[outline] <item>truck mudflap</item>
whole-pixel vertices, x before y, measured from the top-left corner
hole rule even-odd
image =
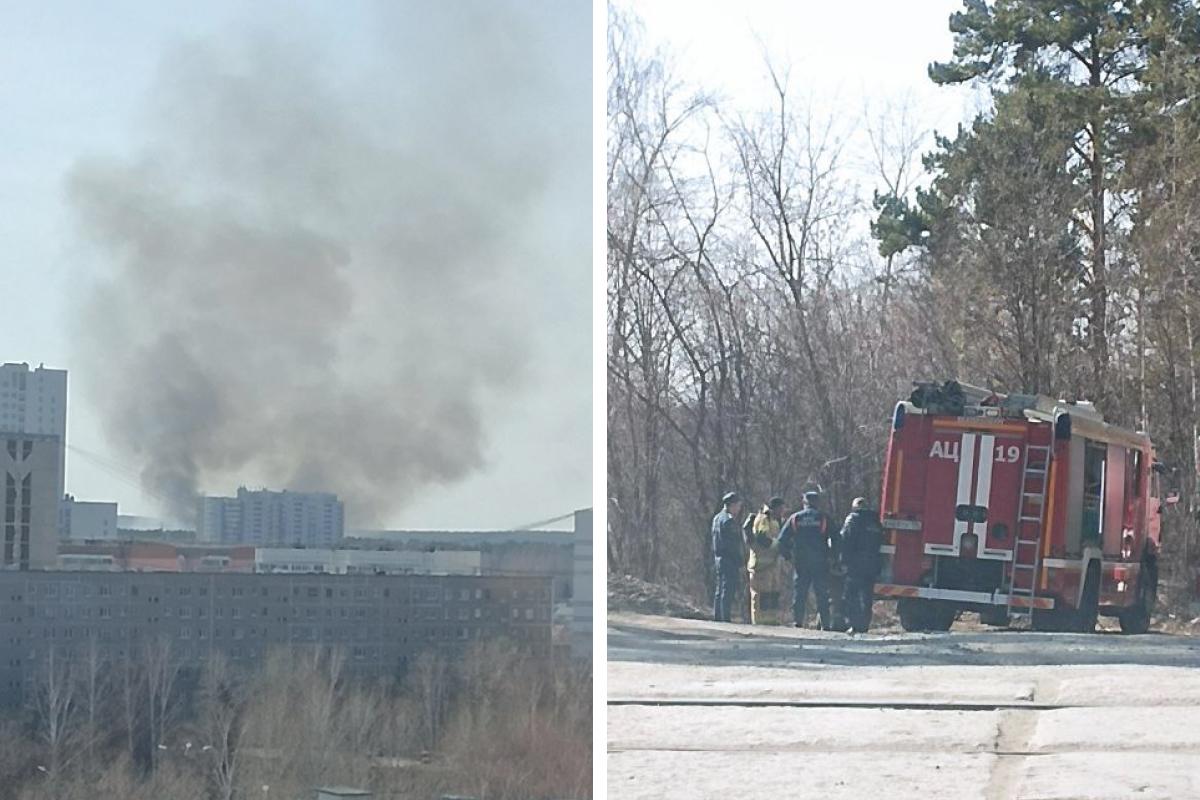
[[[875,586],[876,597],[887,598],[920,598],[936,600],[944,600],[981,605],[1029,607],[1040,609],[1052,609],[1055,605],[1054,599],[1046,597],[1013,597],[1011,603],[1008,594],[934,588],[880,583]]]

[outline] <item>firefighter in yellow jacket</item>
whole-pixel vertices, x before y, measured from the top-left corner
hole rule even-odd
[[[752,624],[780,624],[780,597],[782,582],[778,541],[785,510],[784,500],[780,497],[773,497],[755,517],[752,530],[747,538],[750,554],[748,564]]]

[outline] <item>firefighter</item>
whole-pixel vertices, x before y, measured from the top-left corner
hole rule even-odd
[[[753,527],[746,541],[750,551],[748,568],[752,624],[763,624],[778,625],[780,621],[780,587],[781,581],[778,543],[786,502],[780,497],[772,497],[759,513],[754,516]]]
[[[849,633],[865,633],[869,629],[874,599],[874,586],[881,564],[880,548],[882,541],[882,530],[877,512],[870,508],[865,498],[859,496],[853,500],[851,513],[846,517],[839,536],[840,542],[839,551],[841,563],[845,570],[843,604],[849,627]]]
[[[811,586],[816,599],[820,625],[823,630],[831,629],[830,603],[828,581],[831,564],[831,545],[827,516],[817,507],[821,496],[816,492],[807,492],[804,496],[803,508],[791,516],[783,526],[778,544],[779,552],[792,563],[794,575],[793,614],[795,627],[803,627],[808,590]]]
[[[737,493],[731,492],[722,497],[723,509],[713,518],[711,531],[716,580],[714,596],[714,620],[720,622],[731,622],[731,606],[738,594],[741,573],[744,568],[744,555],[741,535],[737,519],[741,511],[741,501]]]

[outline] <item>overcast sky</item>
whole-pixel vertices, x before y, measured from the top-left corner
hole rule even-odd
[[[726,111],[749,112],[772,107],[772,90],[764,65],[764,51],[778,70],[787,71],[792,99],[810,105],[818,121],[833,117],[836,128],[852,135],[844,153],[846,165],[866,171],[870,156],[869,145],[858,129],[868,109],[872,116],[906,105],[918,130],[925,132],[927,145],[932,146],[932,131],[952,135],[958,123],[973,116],[985,100],[978,89],[935,86],[925,72],[930,61],[949,59],[953,45],[947,18],[962,7],[962,0],[846,0],[837,3],[818,0],[742,0],[738,2],[696,2],[692,0],[617,0],[616,6],[632,11],[644,23],[646,45],[662,48],[674,65],[676,78],[715,94]]]
[[[81,371],[79,308],[104,264],[96,249],[84,243],[64,185],[67,174],[84,158],[133,159],[144,147],[151,94],[163,64],[186,42],[220,42],[256,29],[312,49],[320,57],[325,73],[353,83],[387,43],[378,26],[406,24],[405,6],[399,3],[278,1],[181,3],[0,0],[0,255],[0,359]],[[512,526],[591,505],[591,300],[590,296],[591,14],[589,4],[581,2],[565,13],[556,2],[552,17],[559,33],[543,62],[553,79],[547,102],[558,108],[556,134],[563,155],[520,239],[531,260],[556,267],[532,272],[522,296],[504,311],[523,321],[530,350],[527,373],[512,396],[484,402],[486,438],[483,466],[458,483],[429,487],[386,521],[394,528],[488,528]],[[155,515],[157,502],[137,488],[139,463],[114,448],[92,388],[70,380],[69,444],[105,459],[102,465],[68,451],[67,490],[83,500],[119,500],[122,513]],[[113,384],[153,380],[153,376],[112,373]],[[237,487],[230,481],[200,487],[211,494],[230,493]],[[271,483],[270,474],[246,475],[248,482]],[[454,297],[446,297],[445,315],[458,314]],[[529,3],[538,12],[550,10],[549,0]],[[455,358],[453,353],[429,352],[428,359]]]

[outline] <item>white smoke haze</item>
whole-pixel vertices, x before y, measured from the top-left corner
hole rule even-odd
[[[67,187],[82,230],[102,255],[107,274],[86,292],[81,378],[117,453],[138,463],[147,491],[165,500],[165,512],[188,522],[199,491],[223,492],[255,479],[274,488],[335,491],[345,500],[352,525],[376,524],[428,486],[457,482],[482,466],[488,440],[484,409],[522,389],[530,351],[521,299],[553,265],[521,235],[557,161],[555,98],[564,91],[543,56],[556,24],[552,4],[487,2],[393,3],[380,7],[379,55],[360,55],[360,69],[336,69],[319,47],[268,34],[182,44],[165,59],[147,107],[146,137],[132,157],[89,156],[72,169]]]

